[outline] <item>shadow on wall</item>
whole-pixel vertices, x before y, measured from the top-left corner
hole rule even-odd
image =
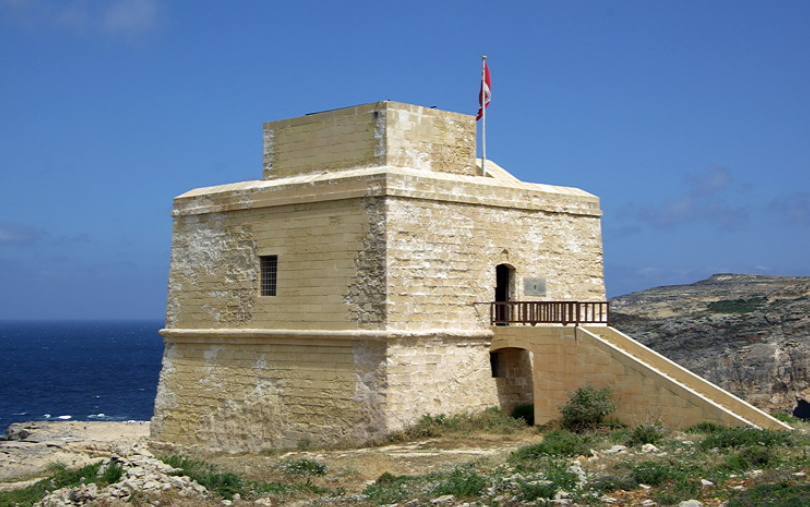
[[[533,395],[532,356],[529,351],[519,348],[503,348],[490,353],[490,364],[493,378],[495,379],[500,407],[504,414],[510,415],[516,407],[530,405],[534,402]]]

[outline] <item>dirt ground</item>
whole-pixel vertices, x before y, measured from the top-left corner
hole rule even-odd
[[[523,431],[509,435],[499,435],[483,434],[460,438],[427,439],[416,442],[341,450],[303,451],[276,453],[265,455],[227,455],[205,456],[205,460],[248,479],[265,481],[285,479],[278,466],[282,461],[308,459],[326,464],[329,472],[324,478],[312,478],[312,484],[334,490],[341,489],[352,492],[359,492],[386,472],[395,476],[408,475],[416,476],[449,468],[461,463],[478,462],[503,462],[502,458],[521,446],[542,441],[542,437],[536,429],[528,428]]]
[[[224,471],[235,473],[247,479],[265,481],[286,479],[277,465],[284,460],[310,459],[326,464],[329,472],[322,478],[312,477],[313,484],[335,490],[341,488],[347,491],[359,491],[386,472],[395,475],[419,475],[444,469],[458,463],[495,461],[499,455],[506,455],[520,446],[541,441],[542,437],[536,429],[528,428],[520,432],[509,435],[482,434],[461,438],[426,439],[422,441],[361,448],[252,454],[191,456],[217,465]],[[136,443],[148,440],[149,422],[94,422],[60,421],[56,422],[33,422],[11,425],[7,434],[12,440],[0,441],[0,490],[25,486],[46,475],[47,467],[54,463],[62,463],[70,467],[77,467],[103,459]]]

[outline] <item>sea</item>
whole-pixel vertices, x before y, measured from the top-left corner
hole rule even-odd
[[[157,333],[164,325],[162,320],[140,320],[136,321],[0,321],[0,438],[9,425],[16,422],[72,420],[87,421],[146,421],[152,417],[163,349],[162,337]]]

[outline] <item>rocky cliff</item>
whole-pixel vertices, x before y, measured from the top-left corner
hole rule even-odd
[[[789,413],[810,419],[810,342],[810,277],[783,277],[756,275],[719,274],[690,285],[659,287],[611,299],[611,315],[613,326],[637,340],[754,405],[770,413]]]

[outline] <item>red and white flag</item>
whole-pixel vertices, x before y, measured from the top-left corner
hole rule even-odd
[[[491,82],[488,64],[484,61],[483,65],[481,87],[479,95],[479,108],[476,120],[477,121],[481,119],[484,113],[484,109],[488,107],[491,99]]]

